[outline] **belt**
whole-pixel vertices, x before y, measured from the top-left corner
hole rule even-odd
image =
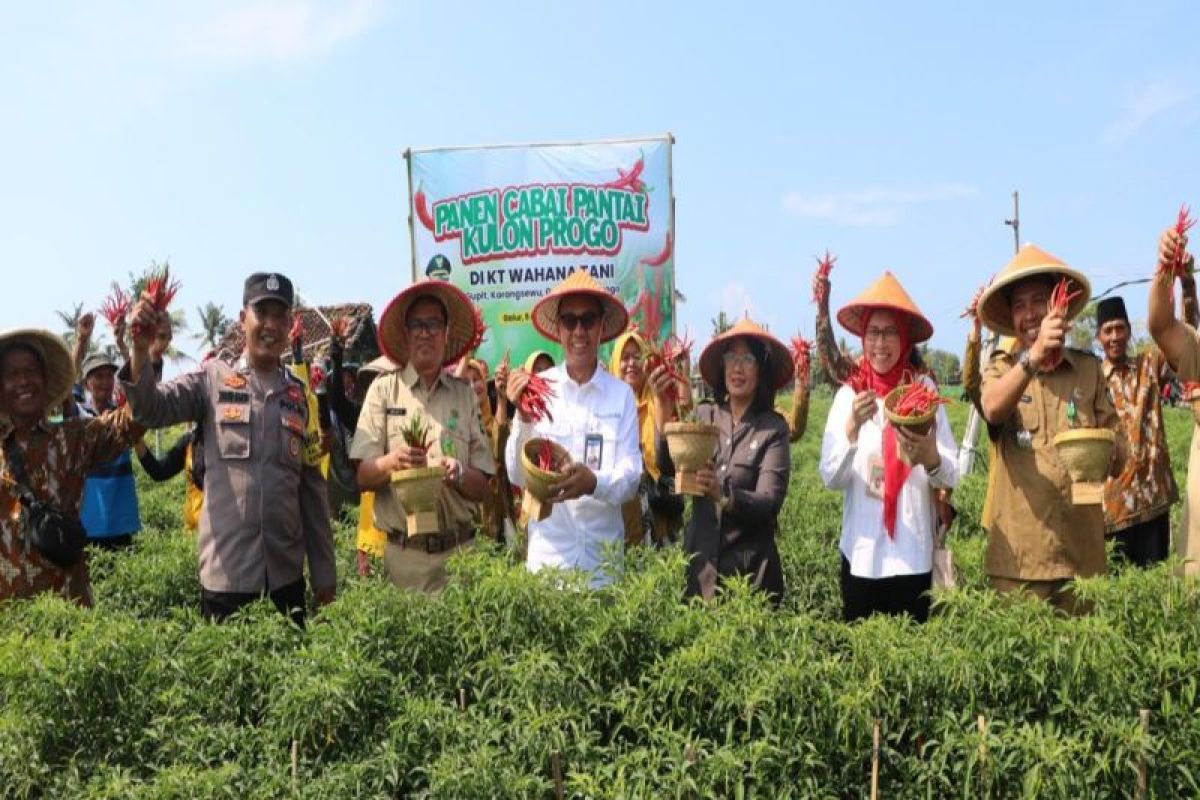
[[[422,550],[430,554],[438,554],[464,543],[474,538],[475,533],[473,528],[467,528],[460,531],[454,531],[441,533],[410,536],[405,532],[388,531],[388,538],[402,549],[417,550]]]

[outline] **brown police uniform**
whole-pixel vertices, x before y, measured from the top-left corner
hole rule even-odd
[[[325,484],[317,465],[305,460],[305,436],[309,411],[303,384],[281,366],[267,374],[258,374],[243,361],[236,366],[214,359],[197,371],[158,385],[148,364],[134,384],[124,383],[135,420],[151,429],[192,421],[203,426],[206,495],[199,522],[198,539],[201,587],[212,592],[260,593],[273,591],[302,579],[304,561],[307,556],[313,590],[333,589],[336,585],[334,549]]]
[[[364,401],[350,452],[352,461],[377,459],[404,443],[402,429],[418,412],[430,427],[432,445],[428,451],[431,465],[445,457],[456,458],[465,468],[472,467],[491,477],[495,470],[489,439],[483,429],[476,394],[469,383],[441,372],[431,389],[427,390],[413,366],[407,365],[402,369],[380,375],[372,384]],[[398,586],[426,592],[439,592],[447,582],[445,563],[449,556],[472,540],[477,503],[466,500],[455,488],[444,486],[439,504],[440,534],[408,538],[406,531],[406,513],[390,485],[375,492],[374,525],[389,536],[384,559],[390,579]]]
[[[1176,536],[1175,551],[1186,560],[1183,569],[1185,575],[1200,575],[1200,435],[1194,427],[1189,454],[1186,495],[1180,527]],[[1189,326],[1187,330],[1188,338],[1176,369],[1180,382],[1200,381],[1200,333]]]
[[[1055,435],[1072,427],[1117,427],[1118,420],[1106,390],[1100,361],[1091,354],[1067,348],[1060,364],[1051,373],[1039,374],[1030,381],[1011,416],[1001,424],[987,426],[993,448],[989,492],[983,523],[989,534],[984,567],[994,587],[1002,591],[1023,587],[1070,609],[1072,599],[1056,595],[1068,579],[1106,572],[1103,506],[1071,504],[1071,481],[1052,442]],[[1020,369],[1016,355],[1000,351],[993,352],[982,374],[982,392],[1012,369]],[[1074,424],[1069,419],[1073,406]]]

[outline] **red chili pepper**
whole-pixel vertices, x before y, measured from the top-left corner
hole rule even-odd
[[[289,332],[289,339],[293,344],[302,342],[304,330],[301,317],[298,313],[294,318],[292,326]]]
[[[1185,266],[1186,260],[1186,249],[1182,241],[1177,249],[1173,264],[1160,266],[1159,272],[1170,270],[1175,278],[1185,277],[1186,272]],[[1196,219],[1190,217],[1190,209],[1185,203],[1180,209],[1174,229],[1177,234],[1184,236],[1196,223]]]
[[[818,264],[816,275],[819,281],[818,285],[814,288],[813,302],[819,305],[823,304],[828,300],[829,279],[832,269],[837,260],[836,256],[832,256],[827,249],[824,258],[817,258]]]
[[[848,375],[843,384],[850,386],[855,394],[859,394],[869,389],[871,384],[869,373],[869,368],[864,365],[861,360],[853,364]]]
[[[349,317],[339,314],[332,317],[329,323],[331,337],[343,342],[348,334],[350,322]]]
[[[649,258],[642,259],[640,263],[653,267],[661,267],[671,257],[672,251],[672,235],[669,230],[666,235],[664,247],[659,253]]]
[[[548,400],[556,396],[551,383],[539,375],[531,374],[529,381],[518,400],[518,408],[535,423],[545,418],[552,422],[553,417],[548,408]]]
[[[645,186],[639,178],[644,168],[644,157],[641,157],[628,172],[619,168],[617,170],[620,177],[601,185],[605,188],[624,189],[636,192],[644,191]]]
[[[902,417],[918,417],[923,416],[937,406],[950,402],[939,395],[936,391],[924,384],[914,382],[904,387],[892,410],[895,415]]]
[[[314,365],[311,370],[310,377],[310,387],[314,390],[325,382],[326,376],[320,366]]]
[[[124,291],[120,286],[114,283],[110,294],[101,305],[100,312],[112,327],[116,327],[119,321],[126,318],[132,305],[132,296]]]
[[[543,439],[539,446],[537,456],[537,464],[538,468],[545,472],[555,472],[554,457],[554,450],[549,440]]]
[[[422,225],[432,233],[434,230],[434,221],[427,205],[427,200],[423,188],[419,187],[417,191],[414,193],[413,200],[417,216]]]
[[[180,287],[179,282],[170,280],[169,266],[165,264],[160,268],[152,270],[148,277],[143,294],[149,301],[154,311],[160,314],[166,312]],[[132,332],[135,338],[140,338],[144,333],[143,326],[135,321]]]
[[[807,384],[810,372],[813,344],[799,335],[792,336],[790,350],[796,373],[796,385],[801,386]]]

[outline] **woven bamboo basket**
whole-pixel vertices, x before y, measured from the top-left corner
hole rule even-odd
[[[1094,505],[1102,502],[1104,482],[1110,465],[1112,451],[1115,441],[1115,432],[1105,428],[1080,428],[1062,432],[1054,437],[1053,443],[1072,480],[1072,502],[1077,505]]]
[[[672,461],[676,467],[675,488],[677,493],[698,496],[705,494],[696,483],[695,473],[712,460],[718,443],[719,431],[715,425],[704,423],[671,422],[665,425],[664,434]]]
[[[406,513],[406,531],[409,536],[438,533],[440,529],[438,505],[442,490],[445,471],[440,467],[424,467],[412,469],[402,470],[392,473],[391,485]]]
[[[908,386],[907,384],[896,387],[885,396],[883,409],[885,417],[894,425],[905,427],[919,435],[926,435],[931,428],[937,412],[938,406],[934,406],[930,411],[918,416],[902,416],[891,411]],[[906,464],[912,466],[911,462],[901,451],[897,456]]]
[[[553,491],[552,486],[563,479],[561,472],[572,460],[567,450],[557,443],[541,438],[533,438],[525,444],[520,455],[526,478],[522,502],[522,512],[528,514],[530,518],[541,522],[552,513]],[[541,470],[537,465],[537,455],[544,441],[549,442],[554,454],[553,464],[554,471]]]

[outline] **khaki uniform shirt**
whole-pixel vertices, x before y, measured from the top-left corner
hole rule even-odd
[[[455,457],[464,467],[474,467],[491,477],[495,469],[488,438],[482,427],[477,399],[471,385],[465,381],[441,372],[432,389],[426,390],[416,370],[409,364],[402,369],[383,374],[372,383],[363,404],[350,452],[350,459],[357,461],[379,458],[404,443],[402,429],[418,412],[430,427],[431,446],[428,453],[432,466],[442,457]],[[444,487],[439,505],[439,513],[444,531],[461,531],[471,528],[477,505],[452,488]],[[396,494],[390,486],[376,491],[374,516],[376,527],[388,533],[403,533],[406,528],[406,514]]]
[[[1186,496],[1180,528],[1177,534],[1175,545],[1176,552],[1186,560],[1183,570],[1186,575],[1200,575],[1200,432],[1200,428],[1194,428],[1189,455]],[[1177,376],[1181,383],[1200,380],[1200,333],[1189,327],[1190,337],[1177,367]]]
[[[1000,424],[987,426],[993,448],[989,479],[990,498],[982,523],[989,533],[984,568],[989,576],[1031,581],[1054,580],[1105,573],[1103,505],[1072,505],[1071,480],[1052,443],[1055,435],[1070,428],[1068,414],[1070,403],[1074,403],[1077,427],[1117,427],[1117,418],[1107,392],[1099,360],[1090,354],[1066,348],[1062,362],[1051,372],[1031,379],[1011,416]],[[1018,365],[1016,355],[998,351],[992,354],[982,376],[982,393],[986,393],[990,385]]]
[[[264,379],[243,362],[235,367],[216,358],[199,370],[158,385],[148,365],[134,384],[124,383],[135,421],[152,429],[192,421],[204,425],[205,498],[199,522],[198,541],[201,586],[209,591],[251,593],[274,590],[302,578],[306,555],[313,589],[322,590],[336,587],[335,557],[325,482],[317,466],[306,461],[304,451],[309,409],[303,384],[282,367]]]
[[[1119,367],[1105,360],[1102,367],[1112,401],[1118,414],[1128,450],[1124,467],[1119,475],[1108,479],[1105,486],[1105,507],[1106,529],[1111,534],[1169,513],[1172,504],[1178,499],[1178,492],[1171,466],[1162,413],[1161,398],[1162,377],[1167,363],[1159,350],[1148,350]]]

